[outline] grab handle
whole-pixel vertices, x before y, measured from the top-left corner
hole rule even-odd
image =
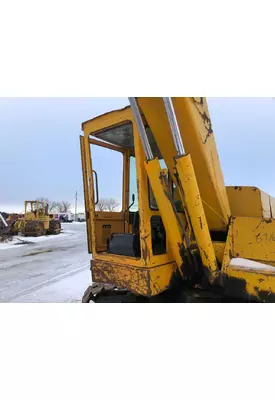
[[[95,177],[95,187],[96,197],[96,201],[94,201],[95,206],[97,204],[98,204],[99,199],[98,190],[98,176],[96,171],[94,170],[91,171],[94,173]]]

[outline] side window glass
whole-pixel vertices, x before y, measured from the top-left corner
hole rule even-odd
[[[96,205],[96,210],[99,211],[120,212],[122,209],[122,204],[123,172],[123,154],[120,152],[106,148],[91,144],[92,164],[92,168],[96,171],[98,180],[98,202]]]

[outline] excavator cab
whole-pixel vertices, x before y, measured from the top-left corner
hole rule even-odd
[[[124,109],[108,113],[83,123],[82,128],[85,136],[80,136],[82,160],[89,252],[93,254],[91,265],[93,281],[111,284],[115,284],[119,287],[129,288],[132,292],[146,296],[157,294],[167,287],[176,268],[170,249],[166,242],[166,234],[163,224],[144,166],[145,158],[130,106]],[[97,206],[105,195],[107,186],[113,187],[113,182],[121,191],[121,197],[118,209],[110,211],[101,210]],[[147,131],[154,152],[161,160],[164,168],[166,163],[162,159],[157,145],[148,126]],[[116,172],[112,163],[116,163]]]
[[[46,215],[46,207],[43,202],[38,201],[34,200],[35,201],[25,201],[25,218],[33,219],[36,218],[42,217]]]
[[[207,103],[205,98],[140,98],[129,98],[130,106],[120,110],[110,112],[83,123],[80,140],[87,226],[88,248],[93,257],[91,261],[91,269],[93,284],[84,295],[83,302],[92,299],[109,285],[115,289],[123,289],[135,295],[150,299],[169,291],[175,294],[175,289],[206,291],[223,297],[270,301],[275,298],[275,220],[275,200],[258,189],[251,187],[225,187]],[[108,206],[104,201],[109,197],[112,201]]]

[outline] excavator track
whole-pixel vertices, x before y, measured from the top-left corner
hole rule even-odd
[[[133,294],[133,293],[125,289],[119,288],[114,285],[94,283],[88,287],[83,296],[82,303],[229,303],[242,302],[242,301],[213,292],[209,290],[206,290],[201,287],[185,287],[180,290],[168,290],[156,296],[149,298],[142,296]]]

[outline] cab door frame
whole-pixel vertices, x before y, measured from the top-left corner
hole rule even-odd
[[[106,148],[112,151],[116,151],[122,154],[123,160],[122,192],[122,204],[121,211],[99,211],[95,209],[95,224],[96,244],[96,248],[97,252],[103,252],[107,250],[107,241],[111,234],[112,233],[123,233],[125,228],[124,227],[126,221],[124,219],[125,212],[128,206],[129,198],[129,150],[122,146],[118,146],[108,143],[93,138],[89,138],[89,146],[94,145],[99,147]],[[96,209],[95,197],[94,199],[94,206]],[[96,170],[91,170],[96,173]],[[98,192],[98,187],[96,191]],[[100,196],[100,192],[98,195]]]
[[[124,231],[124,215],[129,203],[129,168],[130,150],[122,146],[118,146],[105,142],[89,137],[88,143],[89,147],[87,152],[85,151],[85,137],[80,136],[80,142],[82,163],[83,181],[86,215],[87,225],[88,247],[89,253],[94,253],[91,243],[92,234],[90,220],[91,216],[90,207],[93,203],[94,227],[94,236],[96,243],[96,251],[99,252],[106,250],[106,246],[100,245],[99,237],[103,237],[103,232],[104,224],[108,230],[109,225],[112,233],[112,222],[116,225],[121,221],[122,228],[115,232]],[[96,199],[99,200],[98,181],[97,172],[92,167],[92,158],[91,145],[97,146],[121,153],[123,157],[122,197],[122,207],[121,211],[116,211],[112,212],[106,211],[96,211]],[[87,153],[90,161],[92,175],[88,177],[87,158]],[[96,179],[92,178],[95,173]]]
[[[152,250],[152,239],[150,219],[153,215],[157,215],[160,213],[151,209],[149,205],[148,178],[144,167],[145,157],[144,153],[132,112],[129,106],[122,110],[117,110],[107,113],[83,123],[82,128],[84,135],[82,140],[83,144],[82,162],[85,163],[85,171],[84,176],[86,184],[84,182],[85,201],[87,217],[87,228],[89,245],[90,251],[93,255],[93,262],[107,262],[117,266],[117,264],[141,268],[155,268],[161,265],[169,265],[167,272],[167,277],[171,272],[170,267],[174,263],[173,258],[169,250],[166,254],[158,255],[153,255]],[[140,258],[122,256],[99,252],[96,251],[95,240],[96,240],[95,223],[94,191],[91,154],[90,149],[90,140],[95,140],[97,133],[112,127],[125,124],[131,122],[133,127],[134,144],[136,164],[138,203],[138,207],[140,218],[140,234],[141,256]],[[129,180],[126,185],[125,196],[125,203],[124,207],[128,207],[129,197]],[[107,145],[117,149],[117,146],[105,142],[101,142]],[[129,164],[130,162],[131,149],[127,148],[129,151]],[[129,165],[125,169],[129,171]]]

